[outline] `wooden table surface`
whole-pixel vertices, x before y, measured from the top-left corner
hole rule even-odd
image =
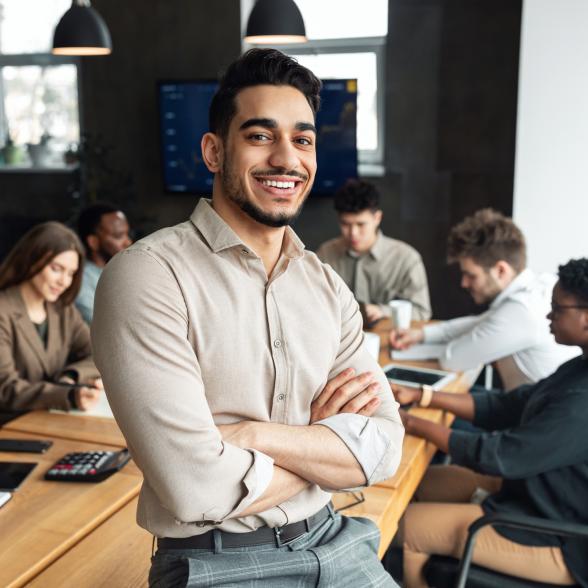
[[[52,413],[45,411],[33,411],[9,422],[3,426],[2,431],[15,431],[62,439],[92,443],[101,443],[120,448],[126,446],[125,440],[113,418],[81,415],[72,415],[65,413]]]
[[[55,444],[44,454],[32,454],[3,452],[0,459],[4,461],[37,462],[37,466],[13,495],[12,499],[0,509],[0,586],[7,588],[22,586],[41,572],[130,501],[138,494],[142,480],[140,472],[132,462],[102,483],[87,483],[51,482],[43,480],[44,473],[66,453],[75,451],[108,450],[118,450],[119,447],[101,443],[86,443],[3,429],[0,432],[0,438],[35,439],[51,439]]]
[[[146,531],[137,526],[135,519],[138,499],[134,498],[71,549],[28,584],[26,588],[45,588],[49,587],[70,588],[143,588],[147,586],[153,537]]]

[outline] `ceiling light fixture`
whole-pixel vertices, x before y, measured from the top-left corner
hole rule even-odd
[[[89,0],[72,0],[72,6],[64,14],[57,25],[54,33],[52,53],[60,55],[93,56],[110,54],[112,50],[112,42],[108,28],[104,20],[97,11],[92,8]]]
[[[305,27],[303,19],[299,9],[293,0],[258,0],[251,11],[248,21],[246,33],[244,40],[249,43],[256,44],[276,44],[299,43],[307,42]]]

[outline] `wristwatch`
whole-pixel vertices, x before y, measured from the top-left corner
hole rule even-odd
[[[424,384],[421,387],[421,396],[419,402],[419,406],[424,408],[429,406],[431,402],[434,390],[432,386]]]

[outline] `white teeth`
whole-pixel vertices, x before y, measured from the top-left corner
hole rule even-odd
[[[295,187],[295,182],[291,181],[283,181],[265,180],[261,180],[261,182],[265,185],[270,187],[274,187],[286,189],[290,189]]]

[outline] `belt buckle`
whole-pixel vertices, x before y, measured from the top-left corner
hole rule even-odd
[[[281,535],[282,532],[281,527],[274,527],[273,531],[274,531],[275,540],[276,546],[278,548],[282,546]]]

